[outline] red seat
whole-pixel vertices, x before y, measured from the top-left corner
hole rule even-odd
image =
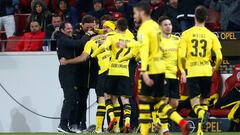
[[[222,97],[224,97],[234,88],[232,87],[236,87],[240,88],[240,64],[237,64],[234,66],[234,70],[232,75],[226,79],[225,84],[225,89],[224,93]]]
[[[16,51],[16,46],[19,41],[20,41],[21,37],[22,36],[13,36],[8,38],[6,47],[5,51],[12,52],[12,51]]]
[[[16,25],[15,23],[16,27],[16,36],[22,36],[24,32],[24,29],[27,27],[28,23],[28,16],[29,18],[30,14],[15,14],[15,19]]]

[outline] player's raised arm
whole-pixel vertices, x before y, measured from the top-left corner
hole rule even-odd
[[[214,71],[218,71],[219,67],[222,62],[223,56],[222,55],[221,48],[222,48],[220,43],[216,36],[214,34],[213,43],[213,48],[212,48],[216,56],[216,60],[214,68]]]
[[[139,53],[139,48],[132,48],[130,52],[131,53],[129,53],[125,56],[120,59],[119,58],[119,62],[121,62],[129,60],[134,57]]]
[[[112,43],[111,42],[110,38],[108,37],[104,43],[97,49],[92,53],[91,57],[95,57],[103,51],[104,51],[106,47],[107,49],[110,45],[111,46]]]

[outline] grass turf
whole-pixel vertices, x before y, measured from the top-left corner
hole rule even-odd
[[[61,135],[64,133],[0,133],[0,135]],[[206,133],[203,135],[240,135],[240,132],[224,132],[222,133]],[[94,134],[88,133],[84,133],[81,135],[92,135]],[[106,135],[119,135],[121,134],[116,134],[106,133]],[[172,135],[181,135],[181,133],[172,133]],[[136,133],[131,133],[133,134],[127,134],[130,135],[140,135]],[[194,135],[196,135],[196,133],[191,134]],[[155,134],[149,134],[152,135],[157,135]],[[75,135],[77,134],[73,134],[71,135]],[[105,134],[100,134],[103,135]]]

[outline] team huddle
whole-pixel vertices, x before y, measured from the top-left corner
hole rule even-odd
[[[148,135],[151,126],[158,128],[159,134],[169,135],[168,120],[170,119],[179,125],[183,135],[189,135],[194,125],[190,122],[184,119],[176,110],[180,96],[179,93],[179,81],[187,84],[187,91],[191,104],[192,108],[198,117],[198,126],[197,135],[204,135],[203,131],[208,120],[207,105],[207,99],[210,95],[211,79],[212,74],[217,71],[222,60],[221,46],[216,36],[204,26],[207,16],[207,12],[206,8],[202,6],[198,6],[195,11],[195,26],[183,32],[181,38],[172,34],[172,27],[171,20],[165,16],[160,17],[157,23],[151,19],[149,6],[144,3],[139,3],[134,6],[134,19],[140,26],[137,33],[137,40],[134,39],[134,35],[128,30],[128,23],[125,18],[120,18],[117,22],[107,21],[103,22],[103,33],[92,38],[85,44],[83,53],[79,56],[72,59],[68,59],[62,58],[59,62],[63,65],[80,63],[86,61],[89,57],[97,58],[99,67],[97,84],[96,88],[96,92],[98,99],[98,104],[96,116],[96,128],[95,133],[103,133],[103,125],[106,112],[110,119],[107,130],[114,133],[120,133],[120,128],[119,124],[121,115],[121,107],[118,99],[121,99],[123,107],[123,116],[124,122],[122,132],[127,133],[131,130],[130,118],[131,112],[131,105],[128,99],[133,96],[133,91],[130,84],[129,61],[133,58],[141,64],[140,71],[140,78],[138,81],[138,94],[139,102],[138,106],[139,114],[139,123],[141,135]],[[212,50],[217,58],[213,68],[211,64]],[[180,77],[176,74],[179,72],[181,73]]]

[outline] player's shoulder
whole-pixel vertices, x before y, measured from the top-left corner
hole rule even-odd
[[[107,33],[106,36],[113,36],[117,33],[114,31]]]
[[[171,35],[171,39],[174,40],[180,40],[180,37],[175,35]]]

